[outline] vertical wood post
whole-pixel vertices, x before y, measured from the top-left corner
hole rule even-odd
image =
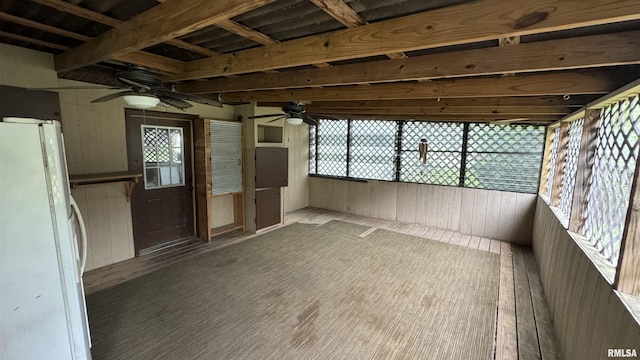
[[[614,287],[620,291],[631,294],[636,296],[640,296],[640,185],[638,183],[640,168],[640,161],[637,161],[631,191],[631,195],[626,217],[625,225],[621,241],[621,245],[616,272]]]
[[[208,194],[210,194],[212,189],[211,170],[210,128],[210,124],[209,120],[197,119],[193,123],[194,145],[194,155],[195,185],[196,215],[197,233],[199,238],[206,241],[210,241],[211,237],[209,223],[209,217]]]
[[[546,129],[544,150],[543,157],[540,180],[540,184],[539,193],[544,194],[550,197],[551,194],[547,194],[547,186],[549,179],[550,168],[550,164],[555,132],[554,128],[547,127]]]
[[[591,188],[593,167],[595,158],[595,153],[598,141],[597,136],[601,121],[600,114],[600,109],[587,109],[585,114],[577,167],[575,185],[572,202],[571,212],[569,224],[569,230],[584,236],[584,224],[586,217],[588,195]]]
[[[567,156],[568,148],[570,123],[562,123],[560,126],[559,133],[558,152],[555,164],[554,178],[548,180],[553,181],[552,186],[552,191],[550,195],[550,206],[556,207],[560,205],[562,184],[563,177]]]

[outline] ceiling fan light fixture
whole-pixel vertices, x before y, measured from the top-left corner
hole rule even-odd
[[[160,100],[156,97],[147,95],[126,95],[122,97],[127,104],[127,105],[141,109],[147,109],[155,107],[159,104]]]
[[[291,116],[286,118],[286,120],[288,124],[298,126],[296,125],[300,125],[303,123],[303,119],[301,117],[295,116]]]

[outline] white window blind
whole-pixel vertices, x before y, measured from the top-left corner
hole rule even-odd
[[[239,192],[242,190],[242,149],[241,124],[227,121],[210,120],[210,127],[211,153],[212,189],[212,193],[215,195]]]

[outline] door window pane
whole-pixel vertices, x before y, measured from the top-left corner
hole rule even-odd
[[[183,157],[184,151],[183,132],[182,128],[172,127],[142,125],[143,146],[144,162],[145,189],[149,189],[184,185],[184,178]]]
[[[159,185],[158,180],[158,169],[156,168],[147,168],[149,169],[145,169],[145,185],[148,187],[156,187]]]

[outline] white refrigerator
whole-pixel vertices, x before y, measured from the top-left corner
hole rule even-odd
[[[83,269],[86,258],[86,234],[80,213],[70,194],[63,139],[59,122],[32,119],[4,118],[0,123],[0,359],[90,359],[90,339],[82,278]]]

